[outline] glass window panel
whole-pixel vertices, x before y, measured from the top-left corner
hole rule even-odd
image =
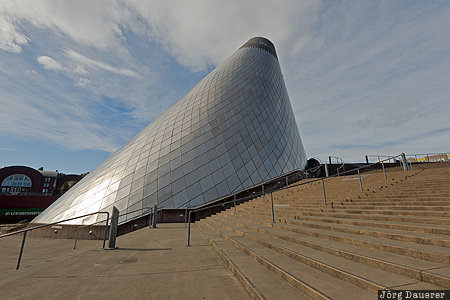
[[[215,183],[216,184],[217,184],[223,181],[224,179],[225,181],[225,176],[222,170],[223,169],[218,169],[218,170],[212,173],[212,175],[211,175]]]
[[[133,174],[131,174],[127,176],[122,179],[120,183],[119,189],[125,186],[130,184],[132,182]]]
[[[187,188],[188,197],[191,199],[192,199],[196,197],[200,194],[201,194],[201,187],[198,181]]]
[[[143,188],[141,188],[135,191],[135,192],[130,194],[129,199],[128,206],[132,205],[143,199]]]
[[[186,188],[185,182],[183,177],[179,179],[172,182],[172,190],[174,194],[175,194]]]
[[[131,184],[129,185],[128,185],[118,190],[117,195],[117,197],[116,198],[120,200],[121,199],[128,196],[130,192],[131,188]]]
[[[170,175],[172,175],[169,173],[165,175],[158,178],[158,188],[160,189],[168,185],[171,181]]]
[[[214,186],[214,182],[210,174],[204,178],[200,180],[200,183],[202,191],[206,191],[213,187]]]
[[[183,171],[183,167],[179,167],[177,168],[172,171],[171,172],[171,180],[174,181],[180,178],[184,175]]]
[[[184,176],[185,182],[187,187],[191,185],[199,180],[197,173],[197,171],[193,170],[195,171],[191,172]]]
[[[145,182],[146,184],[154,181],[157,180],[158,176],[158,174],[156,170],[154,171],[153,171],[149,173],[145,176]]]
[[[135,192],[138,189],[142,188],[144,185],[145,177],[142,177],[138,179],[133,181],[131,184],[131,193]]]
[[[156,203],[157,205],[157,194],[156,192],[146,196],[143,200],[143,207],[146,208],[153,208]]]
[[[182,208],[186,207],[186,202],[188,202],[189,197],[188,199],[187,191],[185,190],[183,190],[173,196],[174,206],[176,208]]]

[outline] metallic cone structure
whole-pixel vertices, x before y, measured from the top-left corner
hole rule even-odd
[[[257,37],[251,39],[207,76],[175,104],[149,125],[34,219],[34,223],[48,223],[99,211],[111,211],[115,205],[121,213],[119,223],[144,215],[147,208],[157,205],[166,209],[192,207],[213,201],[296,169],[303,169],[306,163],[306,157],[283,78],[275,49],[272,43],[265,38]],[[101,214],[75,220],[71,224],[90,224],[106,217]]]

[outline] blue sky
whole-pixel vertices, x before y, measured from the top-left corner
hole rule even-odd
[[[265,36],[275,44],[307,156],[325,159],[329,155],[341,157],[348,161],[362,161],[365,154],[385,154],[439,152],[450,152],[450,2],[441,1],[284,1],[282,6],[276,1],[105,1],[17,1],[1,0],[0,5],[0,166],[23,165],[68,173],[81,173],[92,170],[107,157],[173,104],[213,69],[250,38],[254,36]]]

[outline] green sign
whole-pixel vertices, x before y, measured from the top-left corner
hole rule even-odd
[[[37,215],[45,209],[41,208],[12,208],[10,209],[0,209],[0,216],[30,216]]]

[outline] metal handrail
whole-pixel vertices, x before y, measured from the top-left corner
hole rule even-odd
[[[128,212],[124,213],[119,215],[119,217],[123,216],[140,211],[141,211],[145,209],[149,209],[146,211],[146,213],[149,212],[148,214],[144,214],[137,216],[136,217],[125,221],[128,222],[133,221],[144,216],[146,216],[153,213],[154,207],[143,207],[143,208]],[[160,210],[166,207],[167,206],[159,206],[157,205],[156,213]]]
[[[220,206],[224,206],[227,204],[234,203],[234,207],[236,205],[236,201],[242,201],[270,193],[271,195],[272,220],[274,224],[274,213],[273,196],[273,192],[290,189],[296,187],[315,182],[322,181],[323,193],[324,199],[324,203],[326,206],[326,197],[325,190],[324,179],[327,179],[339,176],[338,173],[330,176],[323,178],[314,179],[309,181],[284,187],[277,188],[269,192],[263,192],[258,194],[245,197],[238,200],[235,199],[214,205],[203,207],[202,205],[195,207],[189,211],[188,218],[187,246],[190,246],[190,231],[191,217],[191,213],[200,211]],[[345,174],[352,173],[356,171],[358,174],[361,189],[362,191],[362,185],[360,173],[360,170],[371,167],[377,164],[381,163],[385,179],[387,181],[384,165],[384,161],[403,156],[400,153],[400,155],[394,156],[384,160],[379,161],[375,163],[370,164],[346,171],[340,174]]]
[[[95,213],[91,213],[80,216],[75,217],[59,221],[41,225],[34,227],[21,230],[3,235],[0,235],[0,238],[2,238],[22,233],[24,234],[17,264],[16,269],[17,270],[19,269],[25,243],[27,232],[30,231],[37,229],[62,223],[62,222],[66,222],[80,218],[102,213],[107,214],[106,222],[105,227],[102,249],[106,250],[105,246],[106,242],[107,229],[109,224],[109,212],[93,212]]]
[[[269,183],[273,183],[275,181],[283,178],[286,179],[286,185],[288,185],[288,180],[289,176],[291,176],[296,173],[302,173],[306,175],[308,170],[314,169],[314,171],[315,171],[322,166],[320,164],[319,166],[305,170],[296,169],[290,172],[286,173],[274,178],[270,179],[258,184],[249,187],[238,191],[223,197],[221,197],[206,204],[202,204],[197,206],[198,207],[206,205],[208,205],[211,203],[217,202],[227,198],[235,196],[242,193],[262,186]],[[178,206],[176,209],[179,209],[184,206],[190,203],[190,201],[188,201]],[[162,200],[161,204],[168,200],[170,199],[168,199],[163,201]],[[255,198],[255,195],[250,196]]]
[[[105,222],[105,220],[101,220],[91,224],[81,225],[76,229],[75,234],[74,249],[76,249],[76,246],[78,238],[78,230],[82,228],[88,227],[97,224]],[[148,209],[147,213],[148,212],[152,213],[153,211],[153,207],[143,207],[143,208],[133,211],[127,212],[123,214],[119,215],[119,217],[132,213],[144,210],[144,209]],[[128,221],[132,221],[136,219],[137,217],[135,218]],[[140,216],[139,217],[145,216],[144,215],[144,214]]]
[[[449,161],[449,159],[450,153],[446,152],[447,153],[426,153],[418,154],[420,153],[411,154],[407,154],[406,157],[414,157],[417,163],[418,162],[423,162],[417,158],[417,156],[421,156],[425,159],[426,158],[425,162],[430,162],[429,159],[430,156],[433,156],[442,155],[446,157],[447,161]]]
[[[345,173],[345,164],[343,159],[338,157],[333,156],[329,156],[329,160],[331,165],[331,158],[337,159],[336,160],[337,163],[341,163],[341,166],[336,169],[337,175],[338,177],[339,175],[339,170],[342,169]]]

